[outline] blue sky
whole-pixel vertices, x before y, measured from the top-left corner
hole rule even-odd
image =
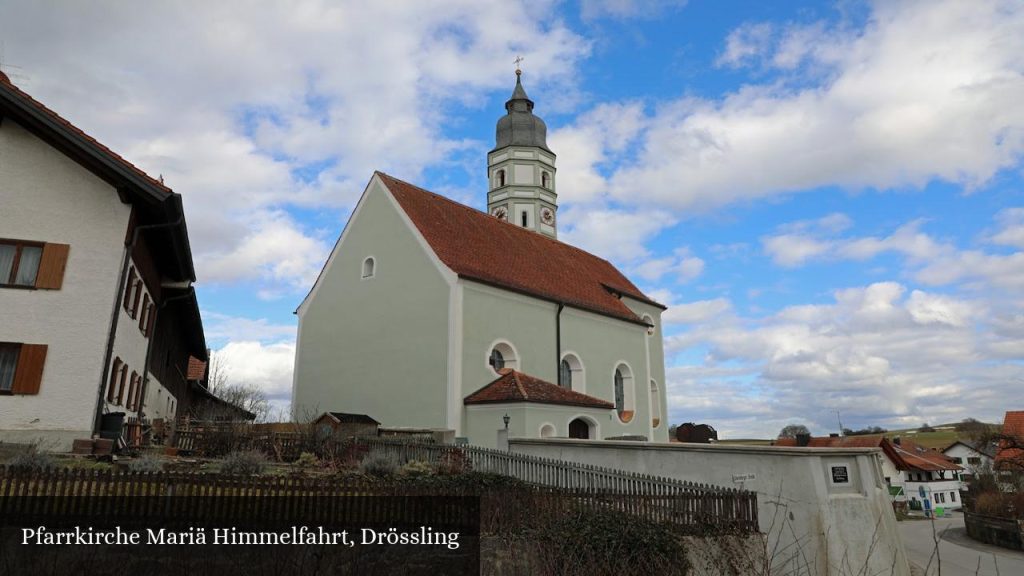
[[[248,8],[236,3],[78,6],[11,1],[0,7],[1,64],[17,84],[184,195],[209,341],[229,364],[232,379],[262,385],[281,407],[288,400],[296,309],[373,171],[378,168],[482,209],[485,201],[485,155],[514,82],[514,57],[523,55],[524,85],[549,127],[549,146],[558,154],[561,238],[610,259],[653,296],[671,306],[665,316],[670,420],[712,423],[725,437],[770,436],[790,421],[807,424],[816,434],[832,431],[838,409],[845,425],[901,427],[975,417],[997,422],[1024,394],[1024,198],[1021,194],[1024,109],[1024,6],[1012,1],[634,2],[627,0],[487,3],[456,0],[377,4],[309,1]]]

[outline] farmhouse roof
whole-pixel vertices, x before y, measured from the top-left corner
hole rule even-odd
[[[190,355],[187,370],[187,380],[204,380],[206,375],[207,362]]]
[[[1004,437],[1017,439],[1019,445],[1024,444],[1024,411],[1007,411],[1005,415],[1002,433]],[[1007,461],[1015,461],[1024,462],[1024,450],[1017,448],[1007,446],[1007,440],[1003,440],[996,457],[996,465],[998,466]]]
[[[647,324],[620,300],[624,296],[661,308],[665,307],[649,298],[609,262],[583,250],[520,227],[383,173],[377,172],[382,181],[442,262],[462,278],[640,324]]]
[[[862,435],[864,436],[822,437],[810,438],[807,447],[871,448],[876,447],[881,449],[898,470],[922,470],[926,471],[947,470],[961,470],[962,468],[954,463],[942,453],[925,448],[911,441],[904,439],[890,440],[881,435]],[[797,446],[797,440],[793,438],[779,438],[774,445],[781,446]]]
[[[328,415],[339,423],[344,424],[381,424],[371,417],[365,414],[360,414],[337,412],[328,412],[324,414]]]
[[[195,280],[195,273],[183,211],[181,197],[160,181],[154,178],[13,84],[6,75],[0,75],[0,122],[9,121],[15,122],[116,188],[121,200],[133,204],[136,225],[158,223],[171,224],[167,227],[150,231],[160,239],[152,243],[154,255],[162,273],[178,281]]]
[[[564,388],[543,380],[511,369],[506,368],[499,371],[500,377],[465,398],[463,403],[467,405],[480,404],[526,402],[576,406],[609,409],[615,407],[612,403],[578,392]]]

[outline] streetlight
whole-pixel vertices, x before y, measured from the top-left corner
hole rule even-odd
[[[507,432],[509,424],[511,417],[506,413],[503,417],[502,419],[504,423],[505,429]]]

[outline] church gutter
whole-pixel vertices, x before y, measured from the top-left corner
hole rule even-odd
[[[564,308],[564,303],[560,302],[559,301],[556,316],[556,372],[557,377],[556,380],[560,380],[561,370],[561,325],[560,316]],[[562,385],[560,381],[557,384]]]

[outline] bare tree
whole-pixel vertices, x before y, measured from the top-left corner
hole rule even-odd
[[[227,367],[223,364],[223,359],[216,353],[211,353],[207,384],[209,392],[230,406],[219,406],[215,404],[210,404],[204,408],[203,413],[198,415],[201,419],[218,420],[233,419],[234,411],[230,407],[236,407],[254,414],[256,421],[265,421],[270,412],[270,404],[265,392],[259,387],[249,383],[231,382]]]

